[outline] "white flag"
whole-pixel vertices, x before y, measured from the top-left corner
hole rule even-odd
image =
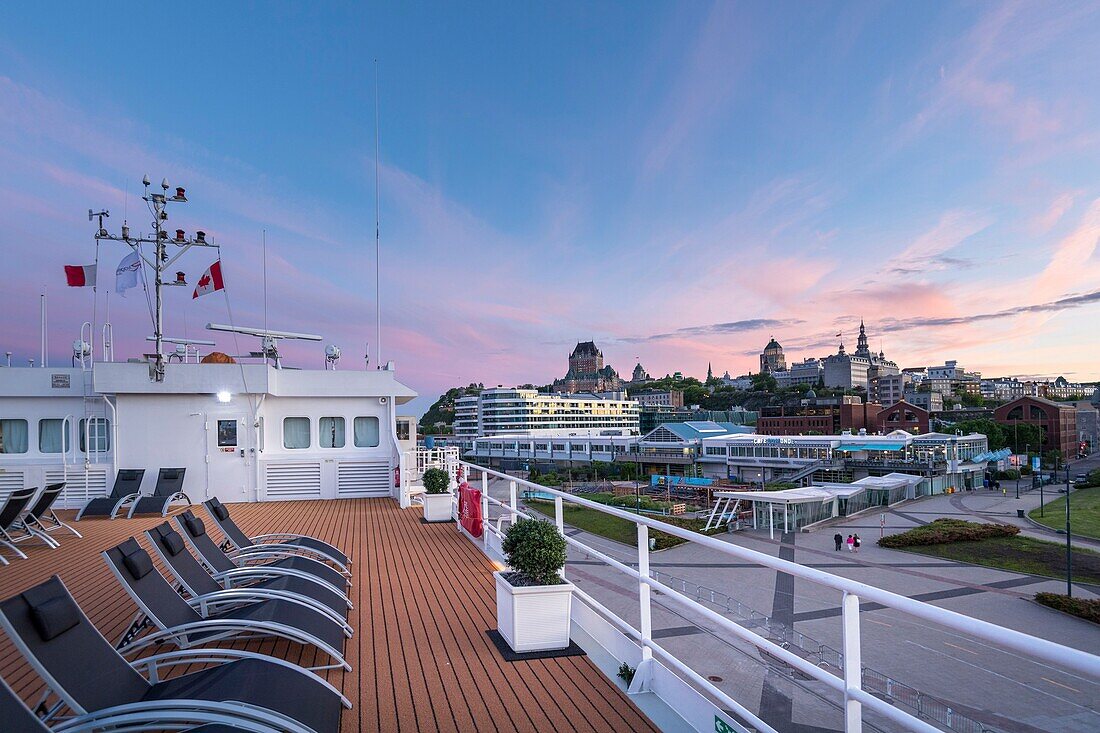
[[[125,297],[125,291],[138,285],[139,273],[141,266],[141,261],[137,252],[133,251],[121,261],[116,271],[116,293]]]

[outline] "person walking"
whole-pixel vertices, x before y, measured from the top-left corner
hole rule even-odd
[[[846,539],[846,543],[849,553],[854,551],[853,547],[854,541],[853,535],[849,534]]]
[[[843,542],[844,542],[844,537],[839,532],[834,535],[835,551],[841,551]]]
[[[861,545],[861,540],[857,533],[853,538],[852,544],[853,552],[858,553],[859,549]]]

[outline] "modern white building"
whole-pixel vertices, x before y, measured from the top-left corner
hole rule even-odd
[[[639,432],[639,403],[633,400],[605,398],[591,394],[545,394],[532,389],[506,388],[484,389],[479,395],[456,399],[455,436],[463,439],[504,434],[536,434],[540,431],[587,429],[615,431],[627,430],[634,434]]]

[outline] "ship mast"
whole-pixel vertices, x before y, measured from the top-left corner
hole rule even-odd
[[[167,196],[170,186],[166,178],[161,182],[162,193],[149,192],[150,180],[147,174],[143,179],[145,191],[143,198],[153,216],[153,237],[131,236],[128,225],[124,222],[121,235],[112,235],[104,228],[104,218],[109,217],[107,209],[96,213],[89,209],[89,220],[98,216],[99,226],[95,236],[96,240],[121,241],[128,245],[154,273],[155,307],[153,322],[156,353],[154,357],[153,378],[159,382],[164,380],[165,366],[163,318],[163,286],[187,286],[183,272],[177,272],[174,280],[168,283],[164,282],[163,274],[191,247],[203,247],[218,248],[216,244],[208,241],[204,232],[200,230],[190,237],[181,229],[175,230],[175,236],[170,239],[165,226],[168,217],[167,210],[168,203],[186,203],[185,189],[177,186],[174,196]],[[153,259],[148,258],[140,249],[141,244],[152,244],[154,251]],[[169,243],[179,248],[173,256],[168,256],[167,248]]]

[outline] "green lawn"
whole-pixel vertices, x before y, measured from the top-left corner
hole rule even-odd
[[[637,546],[637,525],[627,520],[611,516],[593,509],[563,503],[563,521],[567,524],[578,528],[627,545]],[[675,517],[660,517],[662,521],[700,533],[705,525],[705,520]],[[663,549],[684,543],[686,540],[658,531],[651,531],[650,536],[656,539],[655,549]],[[525,502],[528,507],[549,517],[554,517],[554,502],[543,500],[529,500]]]
[[[990,538],[982,540],[906,547],[907,551],[948,559],[967,562],[1015,572],[1046,576],[1061,579],[1065,577],[1066,565],[1065,545],[1018,536]],[[1075,581],[1100,583],[1100,553],[1074,547],[1073,552],[1073,577]]]
[[[1072,533],[1100,539],[1100,486],[1076,491],[1070,494],[1071,528]],[[1063,495],[1058,498],[1045,504],[1043,517],[1039,517],[1039,509],[1032,510],[1029,515],[1034,520],[1046,526],[1056,529],[1065,529],[1065,505],[1066,497]]]

